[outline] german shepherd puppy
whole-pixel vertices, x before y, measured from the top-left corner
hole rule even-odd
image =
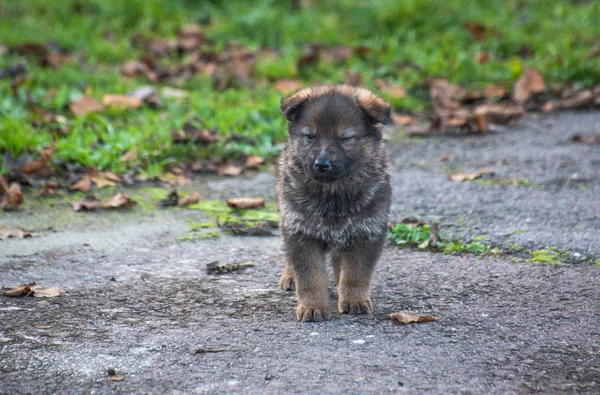
[[[338,308],[340,313],[360,314],[372,312],[371,289],[371,278],[385,241],[391,197],[391,188],[380,126],[389,120],[390,105],[367,89],[341,85],[306,88],[282,100],[281,109],[288,122],[289,140],[280,158],[277,185],[278,206],[281,217],[281,228],[287,260],[280,282],[280,287],[286,290],[296,289],[299,302],[296,313],[299,321],[321,321],[329,318],[328,282],[326,268],[326,256],[329,252],[339,293]]]

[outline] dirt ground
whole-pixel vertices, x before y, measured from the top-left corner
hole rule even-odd
[[[313,324],[295,322],[295,295],[278,290],[277,281],[284,262],[279,238],[226,236],[191,242],[177,240],[189,232],[189,222],[207,219],[202,212],[181,209],[143,210],[138,207],[130,213],[74,213],[60,205],[43,211],[31,204],[20,212],[0,215],[2,226],[21,226],[39,233],[39,238],[0,241],[0,287],[35,281],[43,286],[65,286],[67,294],[53,299],[0,297],[0,394],[35,393],[388,393],[600,393],[600,266],[593,264],[600,254],[600,145],[582,145],[569,141],[573,134],[591,134],[600,129],[600,112],[531,116],[508,128],[483,136],[436,137],[416,140],[392,136],[390,143],[394,197],[392,219],[398,221],[413,215],[440,222],[443,233],[466,240],[478,236],[507,252],[496,256],[451,255],[387,247],[375,273],[373,316],[333,315],[329,322]],[[209,200],[249,194],[274,199],[274,175],[269,173],[253,173],[238,179],[203,178],[196,186]],[[447,176],[449,172],[472,171],[489,166],[499,180],[527,180],[516,186],[490,182],[451,182]],[[569,264],[558,266],[521,262],[533,250],[555,246],[569,256]],[[435,314],[438,322],[403,326],[394,324],[386,315],[400,310]],[[229,274],[206,274],[205,264],[216,260],[222,263],[252,261],[257,266]],[[113,368],[122,381],[111,381],[107,371]],[[441,163],[434,159],[448,152],[453,157]],[[331,286],[331,308],[335,308],[335,289]]]

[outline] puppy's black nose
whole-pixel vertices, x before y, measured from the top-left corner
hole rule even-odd
[[[330,158],[323,158],[319,157],[314,163],[314,168],[319,172],[325,173],[331,169],[331,163],[329,159]]]

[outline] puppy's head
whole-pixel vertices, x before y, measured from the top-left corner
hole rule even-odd
[[[308,175],[318,181],[329,183],[342,179],[375,160],[380,160],[380,156],[375,154],[381,147],[382,134],[379,125],[387,123],[390,113],[390,105],[367,89],[341,85],[339,86],[324,86],[303,89],[282,100],[281,107],[283,114],[289,121],[289,146],[296,163],[300,163]]]

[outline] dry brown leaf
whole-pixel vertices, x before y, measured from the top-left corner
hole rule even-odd
[[[44,288],[40,286],[35,286],[37,287],[32,287],[33,291],[33,295],[34,297],[43,298],[51,298],[60,296],[63,293],[65,293],[65,289],[61,287],[58,287]]]
[[[178,175],[171,173],[165,173],[167,174],[160,175],[156,177],[156,178],[162,182],[167,183],[167,184],[177,186],[189,184],[191,181],[189,178],[184,175]]]
[[[136,148],[134,148],[128,151],[120,157],[120,161],[125,162],[130,162],[135,161],[138,157],[138,149]]]
[[[186,143],[192,141],[196,143],[203,144],[208,144],[217,142],[221,139],[217,130],[203,129],[199,129],[192,123],[196,120],[186,121],[181,131],[177,131],[172,133],[172,138],[174,143]]]
[[[77,100],[71,103],[70,108],[71,112],[75,115],[84,115],[93,112],[99,112],[104,110],[104,106],[92,97],[86,96],[82,96]]]
[[[560,101],[560,108],[570,109],[574,109],[578,108],[585,107],[592,105],[594,101],[594,97],[593,93],[591,89],[584,89],[575,92]]]
[[[31,286],[35,285],[35,283],[31,283],[29,284],[20,284],[20,285],[16,287],[11,289],[9,288],[3,288],[2,291],[3,295],[11,297],[18,297],[30,295],[33,291],[32,292]]]
[[[479,106],[475,109],[474,114],[484,116],[487,122],[498,124],[510,124],[522,117],[525,113],[525,109],[521,105],[501,104],[486,104]]]
[[[454,102],[461,102],[465,98],[468,93],[466,89],[458,85],[449,82],[446,80],[439,79],[433,80],[430,84],[430,94],[432,99],[437,102],[446,107]]]
[[[522,76],[517,80],[513,89],[513,99],[518,103],[524,102],[530,99],[532,95],[544,91],[546,87],[543,76],[538,72],[531,68],[526,68]]]
[[[389,318],[401,324],[420,323],[431,322],[439,320],[437,317],[431,315],[421,314],[415,314],[408,311],[401,311],[389,315]]]
[[[265,207],[265,202],[264,198],[241,197],[239,198],[231,198],[227,199],[227,206],[238,209],[256,209]]]
[[[98,208],[100,204],[100,202],[95,196],[91,195],[86,195],[82,201],[71,201],[70,204],[74,211],[78,212],[82,210],[87,210],[89,211],[94,210]]]
[[[121,180],[121,178],[113,172],[111,171],[106,171],[102,173],[105,178],[112,181],[119,183]]]
[[[475,114],[470,118],[469,123],[473,130],[482,134],[485,134],[487,130],[487,126],[485,116],[481,114]]]
[[[193,51],[197,49],[206,42],[202,27],[198,25],[186,25],[180,30],[178,34],[176,47],[178,51],[183,52],[189,52]]]
[[[463,25],[469,32],[475,40],[479,41],[483,40],[487,31],[487,27],[482,24],[476,21],[468,21]]]
[[[102,203],[101,206],[104,209],[113,209],[127,207],[132,207],[135,203],[130,197],[123,192],[118,192],[110,201]]]
[[[552,101],[548,101],[542,105],[541,108],[542,111],[548,113],[548,112],[552,112],[554,109],[554,104]]]
[[[474,57],[474,61],[479,64],[484,64],[488,62],[489,60],[489,53],[485,51],[479,51],[481,52],[477,52]]]
[[[139,108],[143,102],[141,98],[129,96],[121,94],[104,94],[102,102],[104,106],[108,106],[124,108]]]
[[[56,145],[54,144],[51,146],[43,149],[40,154],[40,159],[36,161],[31,162],[24,165],[22,169],[22,172],[27,174],[34,173],[39,171],[46,166],[46,165],[51,159],[56,149]]]
[[[406,95],[405,89],[401,86],[396,84],[392,84],[387,81],[379,79],[375,81],[381,91],[384,92],[393,98],[397,99],[404,98]]]
[[[111,381],[115,381],[116,382],[124,380],[124,378],[120,376],[109,376],[109,378]]]
[[[49,196],[54,195],[55,191],[58,187],[60,185],[56,182],[52,181],[47,181],[46,183],[45,181],[43,188],[40,190],[39,195],[41,197],[45,197]]]
[[[65,292],[65,289],[61,287],[45,288],[33,282],[29,284],[21,284],[15,288],[9,289],[3,289],[2,292],[5,296],[17,297],[28,296],[32,295],[36,297],[56,297],[60,295]]]
[[[404,114],[392,113],[390,118],[395,125],[400,125],[402,126],[412,124],[418,122],[418,119],[415,118],[409,115]]]
[[[89,178],[96,184],[97,188],[102,189],[102,188],[115,186],[118,184],[117,183],[106,178],[104,174],[100,173],[89,176]]]
[[[450,180],[457,182],[459,182],[467,180],[473,180],[479,178],[484,175],[492,172],[489,168],[484,168],[472,173],[458,173],[449,175]]]
[[[86,175],[69,187],[70,190],[78,190],[85,193],[89,191],[91,189],[92,185],[92,181],[90,177],[91,176]]]
[[[408,225],[412,227],[416,227],[425,225],[425,221],[421,220],[423,219],[409,217],[408,218],[404,218],[401,222],[403,224],[404,224]]]
[[[251,155],[246,158],[246,165],[245,163],[246,168],[252,169],[256,169],[265,164],[265,159],[259,156],[255,155]]]
[[[0,176],[0,197],[2,196],[4,192],[7,192],[9,188],[8,183],[5,178],[1,175]]]
[[[505,96],[506,94],[506,90],[501,86],[495,85],[491,85],[493,86],[488,86],[484,91],[484,96],[487,98],[501,98]]]
[[[180,207],[182,207],[198,203],[202,198],[202,194],[199,192],[192,192],[179,200],[178,205]]]
[[[19,227],[15,228],[8,228],[1,226],[0,227],[0,240],[4,240],[10,238],[16,238],[21,239],[31,237],[37,237],[37,234],[24,231],[24,229]]]
[[[222,164],[221,164],[216,173],[220,176],[236,176],[242,173],[242,172],[244,168],[241,166],[234,165],[234,164],[228,161]]]
[[[7,210],[17,210],[24,200],[24,196],[20,188],[19,184],[13,183],[8,188],[2,198],[0,202],[0,208]]]
[[[441,162],[446,161],[452,158],[452,155],[448,153],[446,153],[440,156],[435,159],[437,162]]]
[[[275,81],[274,87],[278,92],[284,94],[288,94],[296,91],[302,88],[304,84],[303,83],[302,81],[298,80],[292,80],[288,79],[286,80],[280,80],[276,82]]]

